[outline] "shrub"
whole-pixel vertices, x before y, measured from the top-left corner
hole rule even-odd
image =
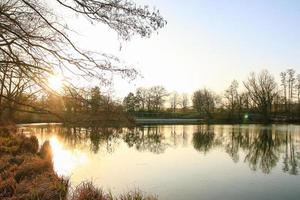
[[[45,141],[43,145],[42,145],[40,150],[39,152],[39,156],[44,159],[48,160],[52,160],[52,151],[51,146],[49,142],[50,141]]]
[[[66,199],[68,190],[68,180],[62,179],[57,176],[52,172],[47,172],[34,177],[30,181],[29,179],[25,179],[18,184],[16,188],[15,196],[17,199],[36,200],[62,200]]]
[[[71,196],[71,200],[110,200],[106,196],[101,189],[97,188],[90,182],[84,182],[82,183],[76,187]]]
[[[44,160],[35,158],[30,161],[25,162],[21,165],[20,166],[16,172],[15,177],[16,181],[19,182],[24,179],[29,179],[34,176],[41,174],[41,173],[53,170],[53,168],[52,163],[46,160]]]
[[[139,190],[134,190],[134,191],[123,194],[118,197],[114,198],[112,194],[110,193],[106,193],[101,189],[96,187],[90,182],[83,182],[75,188],[71,195],[71,200],[157,200],[159,199],[155,196],[149,195],[151,196],[146,196]]]
[[[141,192],[143,191],[137,190],[130,192],[124,194],[119,197],[119,200],[157,200],[159,199],[155,196],[149,195],[151,196],[146,196]]]
[[[37,138],[34,136],[29,137],[31,138],[24,137],[24,138],[19,147],[18,152],[21,153],[29,153],[36,154],[38,150],[39,146]]]

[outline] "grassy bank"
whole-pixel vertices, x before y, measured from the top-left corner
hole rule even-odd
[[[68,179],[58,176],[55,172],[53,168],[51,148],[49,142],[45,142],[40,148],[36,137],[27,137],[21,134],[17,134],[15,129],[12,125],[11,127],[0,128],[0,199],[9,200],[81,200],[153,200],[158,199],[154,196],[146,196],[139,190],[126,193],[115,198],[111,193],[106,192],[101,189],[96,187],[91,182],[83,183],[74,188],[70,188]]]
[[[233,113],[231,114],[227,112],[217,112],[211,113],[211,116],[209,117],[205,114],[200,114],[194,111],[183,112],[181,111],[175,112],[163,111],[158,112],[132,112],[128,114],[136,120],[137,124],[198,124],[259,124],[282,123],[282,124],[291,123],[300,124],[300,116],[297,115],[289,116],[283,113],[275,113],[271,114],[268,120],[265,119],[265,116],[259,113],[252,112],[246,113],[235,114]]]

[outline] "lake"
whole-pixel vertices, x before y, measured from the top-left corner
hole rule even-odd
[[[188,199],[219,200],[251,200],[256,199],[265,200],[300,199],[300,178],[299,174],[300,156],[300,126],[296,125],[174,125],[144,126],[131,129],[123,128],[118,129],[110,128],[64,127],[57,124],[48,125],[42,124],[20,126],[19,131],[29,135],[36,135],[41,145],[44,141],[49,140],[53,151],[53,160],[55,169],[58,174],[69,177],[72,185],[76,185],[83,181],[92,181],[97,185],[107,190],[111,190],[114,195],[138,188],[149,194],[157,194],[160,199],[171,200]]]

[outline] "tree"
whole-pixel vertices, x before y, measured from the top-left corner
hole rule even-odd
[[[215,94],[209,90],[205,88],[194,92],[193,97],[193,107],[200,113],[204,113],[208,119],[212,118],[212,114],[214,111],[216,105],[217,99]]]
[[[139,110],[145,111],[146,107],[146,103],[147,99],[148,91],[146,88],[138,88],[136,91],[136,102]]]
[[[180,102],[179,103],[183,111],[186,111],[188,107],[189,103],[189,99],[188,94],[185,93],[181,95]]]
[[[235,80],[234,80],[225,92],[225,98],[227,103],[226,105],[227,109],[229,109],[230,118],[232,118],[232,115],[237,111],[239,111],[239,102],[240,104],[238,89],[238,82]]]
[[[170,97],[169,95],[170,106],[173,112],[176,112],[177,105],[179,104],[179,96],[177,92],[172,92],[174,93],[171,93]]]
[[[287,111],[287,98],[288,100],[287,95],[287,74],[286,72],[282,72],[280,73],[281,79],[281,85],[283,88],[283,93],[284,97],[283,97],[284,99],[285,111]]]
[[[298,74],[297,77],[297,83],[296,88],[297,92],[297,96],[298,110],[298,114],[300,118],[300,74]]]
[[[293,101],[294,97],[294,91],[295,79],[296,81],[295,76],[295,70],[293,69],[289,69],[287,70],[288,80],[287,78],[288,86],[288,91],[289,103],[289,107],[290,105]]]
[[[296,81],[295,76],[295,70],[293,69],[289,69],[287,70],[288,80],[287,78],[288,86],[288,104],[289,118],[290,116],[292,111],[292,107],[294,98],[294,93],[295,79]]]
[[[155,111],[160,111],[163,106],[165,101],[165,97],[169,96],[168,95],[166,89],[162,86],[154,86],[149,89],[149,95],[148,99],[151,100],[148,102],[152,105],[149,107]]]
[[[32,81],[29,80],[23,73],[19,71],[14,67],[8,64],[0,65],[0,84],[1,82],[0,89],[0,118],[4,118],[8,120],[14,120],[14,112],[23,110],[23,106],[30,105],[30,100],[34,98],[37,91],[33,92],[34,87]],[[28,94],[24,93],[28,90]],[[29,91],[33,91],[30,93],[29,95]],[[18,102],[22,102],[19,105]]]
[[[238,96],[240,96],[239,99],[239,108],[242,112],[243,111],[249,112],[252,107],[251,100],[249,96],[248,92],[243,92]]]
[[[74,43],[69,36],[72,31],[68,27],[59,15],[43,0],[2,0],[0,3],[0,66],[7,65],[22,73],[24,78],[31,80],[37,85],[45,90],[51,90],[47,84],[47,77],[54,74],[69,71],[74,75],[77,75],[89,80],[94,79],[100,80],[104,84],[108,84],[110,80],[108,75],[112,73],[121,75],[124,77],[134,78],[137,73],[135,69],[121,66],[119,59],[111,55],[83,50]],[[125,40],[130,40],[133,35],[139,35],[142,37],[148,37],[155,31],[163,27],[166,23],[157,9],[152,11],[147,6],[143,7],[137,6],[134,2],[126,0],[121,0],[117,1],[113,0],[56,0],[55,2],[63,8],[71,11],[75,14],[84,16],[92,23],[103,23],[118,33],[119,37]]]
[[[96,114],[100,111],[102,100],[102,96],[100,90],[100,88],[98,87],[93,87],[92,89],[91,87],[90,93],[90,97],[91,95],[89,102],[91,110],[92,113]]]
[[[130,92],[124,99],[123,102],[124,108],[125,106],[126,111],[131,112],[135,111],[136,105],[136,98],[133,93]]]
[[[278,94],[277,89],[277,85],[274,78],[267,70],[263,70],[262,72],[257,75],[254,72],[250,74],[247,81],[243,82],[246,89],[249,95],[249,96],[258,110],[263,116],[264,117],[264,121],[267,122],[270,120],[270,115],[273,101],[277,94]]]

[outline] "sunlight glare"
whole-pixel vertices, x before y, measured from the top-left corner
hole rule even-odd
[[[67,176],[71,175],[72,172],[75,168],[84,163],[88,161],[86,154],[85,154],[80,151],[76,150],[72,151],[64,148],[57,138],[58,137],[53,136],[50,140],[50,144],[52,149],[53,157],[53,162],[55,171],[60,175]]]
[[[48,82],[49,86],[52,90],[57,91],[61,90],[63,86],[63,81],[61,77],[57,76],[50,76],[52,77],[48,78]]]

